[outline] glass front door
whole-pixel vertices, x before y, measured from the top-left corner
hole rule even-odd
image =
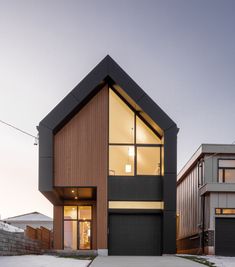
[[[91,222],[89,221],[80,221],[79,224],[79,249],[91,249]]]
[[[90,249],[92,248],[91,241],[91,236],[92,214],[92,206],[64,206],[64,249],[76,250],[78,249],[83,250]]]

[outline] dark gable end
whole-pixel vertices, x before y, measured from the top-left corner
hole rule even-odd
[[[135,102],[136,104],[140,106],[143,111],[148,114],[151,119],[156,122],[163,131],[176,125],[162,109],[141,89],[119,65],[108,55],[74,88],[42,121],[41,121],[39,126],[43,125],[54,132],[59,128],[61,124],[69,118],[76,112],[107,82],[112,84],[116,84],[122,88]]]

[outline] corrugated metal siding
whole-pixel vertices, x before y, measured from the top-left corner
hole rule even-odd
[[[200,221],[200,205],[198,195],[198,169],[196,165],[189,174],[185,178],[177,187],[177,212],[179,216],[178,219],[178,229],[177,238],[183,238],[187,236],[193,235],[198,233],[198,225]]]

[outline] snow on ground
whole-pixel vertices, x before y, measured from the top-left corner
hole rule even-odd
[[[0,222],[0,229],[5,231],[12,232],[24,232],[24,230],[19,228],[3,222]]]
[[[87,267],[91,261],[89,260],[82,260],[67,258],[58,257],[46,255],[26,255],[22,256],[4,256],[0,257],[0,266],[3,267],[17,267],[21,266],[24,267],[69,267]]]
[[[198,257],[206,259],[210,262],[215,263],[215,266],[218,267],[234,267],[235,265],[235,257],[231,257],[215,256],[196,256]]]

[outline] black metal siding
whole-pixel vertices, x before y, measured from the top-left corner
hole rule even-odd
[[[134,177],[126,176],[110,176],[108,179],[108,197],[110,201],[123,201],[121,200],[130,201],[162,201],[163,199],[162,176],[138,176]]]

